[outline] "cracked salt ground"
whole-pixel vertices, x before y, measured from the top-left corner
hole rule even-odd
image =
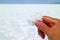
[[[35,19],[39,19],[40,20],[43,15],[45,15],[46,12],[46,15],[49,15],[50,16],[59,18],[60,16],[59,13],[60,13],[60,11],[59,11],[60,9],[59,10],[60,6],[57,5],[56,7],[55,5],[30,5],[28,4],[28,5],[0,5],[0,40],[42,40],[41,37],[38,35],[38,33],[37,33],[37,28],[35,27],[35,25],[33,25],[32,21],[34,21]],[[47,40],[47,36],[45,40]],[[43,13],[41,14],[41,13]],[[41,16],[39,17],[39,16]],[[48,12],[48,13],[47,13]],[[58,14],[57,14],[58,13]],[[38,14],[38,15],[37,14]],[[57,16],[58,15],[58,16]]]
[[[38,18],[38,15],[35,14],[36,13],[39,14],[41,18],[44,15],[44,13],[46,13],[46,15],[58,18],[60,17],[60,5],[40,5],[40,4],[33,4],[31,5],[31,4],[27,4],[27,5],[23,4],[21,5],[21,4],[15,5],[15,4],[13,4],[11,5],[11,4],[7,4],[7,5],[3,4],[2,5],[0,4],[0,40],[42,40],[41,37],[38,35],[38,33],[37,33],[37,28],[35,26],[32,26],[34,24],[31,22],[35,20],[35,18],[40,19],[40,18]],[[43,15],[41,15],[41,13],[43,13]],[[47,40],[47,36],[45,40]],[[47,13],[47,12],[49,12]],[[35,15],[33,16],[33,15]],[[57,16],[57,15],[59,15]],[[40,14],[39,13],[40,13]],[[57,14],[58,13],[58,14]],[[36,17],[35,16],[36,16]]]
[[[0,30],[0,39],[3,40],[34,40],[35,38],[33,34],[35,34],[35,29],[36,28],[34,28],[28,24],[26,20],[24,18],[22,22],[21,18],[19,22],[18,19],[15,18],[13,19],[8,16],[8,18],[6,18],[6,17],[0,20],[1,22],[1,23],[0,27],[1,25]],[[24,22],[24,20],[25,20],[25,21]],[[19,24],[20,24],[20,25],[19,26]],[[37,35],[35,35],[35,36],[36,36]]]
[[[5,14],[5,16],[2,16],[0,17],[0,23],[1,23],[0,25],[1,27],[0,27],[0,38],[1,40],[40,40],[41,38],[38,36],[37,30],[35,26],[32,26],[33,24],[31,21],[35,20],[35,18],[38,18],[39,19],[38,17],[39,17],[39,15],[36,16],[36,14],[34,14],[32,15],[33,17],[31,17],[31,15],[27,16],[27,18],[25,17],[26,15],[25,16],[24,15],[20,16],[20,14],[18,12],[17,15],[13,15],[13,14]],[[28,14],[27,15],[28,15]],[[19,15],[19,16],[18,15]],[[33,15],[34,15],[34,16]],[[23,16],[24,16],[24,17]],[[35,16],[36,16],[36,17]],[[31,22],[31,23],[30,23]],[[32,24],[32,25],[31,24]]]

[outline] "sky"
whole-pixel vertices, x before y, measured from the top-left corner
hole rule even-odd
[[[60,4],[60,0],[0,0],[0,4]]]

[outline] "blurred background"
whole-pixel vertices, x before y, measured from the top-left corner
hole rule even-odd
[[[45,15],[50,16],[56,18],[60,18],[60,0],[0,0],[0,40],[43,40],[40,36],[39,36],[37,31],[38,31],[36,27],[32,22],[32,21],[36,19],[40,19],[41,21],[41,17]],[[46,38],[44,40],[48,40],[47,35]]]
[[[0,4],[60,4],[60,0],[0,0]]]
[[[32,19],[33,20],[34,20],[34,19],[37,14],[37,18],[40,17],[40,18],[45,15],[50,16],[56,18],[60,18],[60,5],[58,4],[59,5],[54,4],[56,5],[52,4],[47,5],[49,4],[0,4],[0,40],[42,40],[44,39],[40,39],[42,38],[38,35],[36,26],[31,24]],[[47,37],[43,40],[47,40],[48,38]],[[29,21],[30,19],[31,21]],[[32,17],[33,17],[34,18],[32,18]]]

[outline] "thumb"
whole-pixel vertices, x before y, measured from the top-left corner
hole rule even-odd
[[[35,21],[35,26],[36,24],[37,28],[44,32],[46,34],[48,34],[49,30],[49,27],[44,23],[39,21]]]
[[[43,16],[43,18],[42,16],[43,22],[47,23],[51,23],[51,22],[55,23],[58,19],[47,16]]]

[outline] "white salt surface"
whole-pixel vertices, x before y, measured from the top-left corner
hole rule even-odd
[[[44,39],[40,39],[42,38],[38,35],[36,26],[32,25],[31,24],[30,22],[36,19],[38,19],[40,20],[42,16],[45,15],[46,15],[58,18],[60,17],[60,13],[59,15],[60,11],[59,12],[60,8],[60,5],[43,5],[37,4],[39,5],[35,4],[37,5],[33,4],[17,4],[19,5],[15,4],[17,5],[13,4],[0,4],[0,40],[42,40]],[[47,36],[46,38],[43,40],[47,40]],[[40,19],[39,19],[39,18],[40,18]]]

